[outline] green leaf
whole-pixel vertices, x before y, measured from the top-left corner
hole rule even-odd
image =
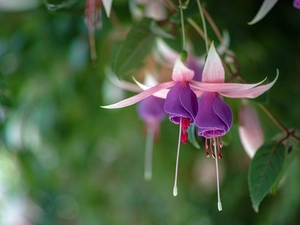
[[[263,145],[256,153],[254,157],[251,162],[248,177],[249,189],[253,207],[256,212],[260,211],[259,210],[259,206],[261,202],[270,190],[275,183],[282,172],[285,158],[285,147],[281,144],[272,141]]]
[[[196,128],[195,124],[191,124],[188,129],[188,140],[195,148],[200,149],[200,146],[197,140],[196,135],[197,135],[196,132]]]
[[[143,63],[144,60],[151,50],[155,39],[155,35],[151,32],[150,27],[152,20],[145,17],[143,20],[133,26],[129,32],[116,57],[114,67],[114,72],[119,78],[127,75]]]
[[[156,22],[157,21],[152,21],[150,27],[151,31],[158,36],[163,37],[161,38],[173,39],[175,38],[172,34],[168,33],[160,27],[158,25]]]
[[[272,188],[272,193],[275,194],[276,194],[278,187],[279,184],[281,180],[285,175],[288,169],[292,162],[296,159],[298,154],[299,154],[300,150],[299,142],[294,139],[290,137],[285,143],[286,154],[284,164],[282,171],[280,175],[277,179],[275,183]],[[282,134],[274,135],[278,137],[279,137],[286,134]]]

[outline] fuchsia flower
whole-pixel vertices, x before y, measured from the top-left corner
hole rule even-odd
[[[213,44],[211,44],[202,75],[202,82],[193,80],[194,75],[194,71],[186,67],[184,63],[177,59],[174,66],[172,74],[172,81],[161,83],[142,92],[134,96],[114,104],[101,107],[110,109],[125,107],[134,104],[147,97],[153,95],[164,98],[166,98],[164,109],[169,115],[170,120],[174,123],[179,125],[180,134],[178,143],[175,178],[173,193],[175,197],[177,194],[177,173],[180,144],[180,140],[185,143],[187,138],[187,129],[192,122],[198,127],[198,134],[206,138],[206,153],[208,156],[208,148],[216,160],[218,194],[218,209],[222,210],[219,191],[218,166],[218,159],[217,155],[221,158],[220,148],[222,147],[222,142],[221,137],[227,133],[231,127],[232,123],[232,113],[229,107],[220,96],[232,98],[255,98],[270,89],[274,84],[278,77],[278,73],[274,80],[270,83],[265,85],[261,85],[265,80],[255,84],[228,83],[224,83],[225,79],[225,72],[220,58]],[[207,139],[210,139],[210,145],[207,144]],[[196,99],[202,95],[198,103]]]

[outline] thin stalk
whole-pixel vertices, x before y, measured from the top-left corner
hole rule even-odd
[[[182,45],[182,49],[185,50],[185,33],[184,22],[184,18],[183,13],[182,4],[181,0],[179,0],[179,5],[181,18],[182,32],[182,43],[183,41]]]
[[[205,8],[202,8],[204,14],[206,18],[213,30],[220,42],[221,43],[223,44],[223,39],[221,33],[216,25],[210,15]]]
[[[284,126],[281,122],[274,117],[271,113],[263,104],[260,103],[258,104],[260,107],[267,115],[274,123],[276,125],[285,133],[288,134],[289,132],[287,128],[285,127]]]
[[[151,180],[152,176],[152,162],[153,146],[155,130],[155,126],[148,125],[147,128],[146,148],[145,151],[145,158],[144,179],[147,181]]]
[[[201,0],[197,0],[197,2],[198,6],[202,21],[204,34],[204,38],[206,47],[206,51],[208,55],[208,45],[207,36],[207,32],[205,20],[203,13],[202,8],[200,1]]]
[[[210,41],[208,37],[207,39],[204,32],[193,19],[189,18],[187,20],[189,23],[203,39],[203,40],[208,42],[208,45],[210,45],[211,41]]]
[[[89,35],[90,51],[90,55],[92,62],[96,62],[97,58],[96,48],[95,37],[94,30],[95,29],[89,28]]]

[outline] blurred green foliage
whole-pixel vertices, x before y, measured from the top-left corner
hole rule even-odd
[[[199,150],[188,144],[182,147],[179,168],[179,194],[175,199],[172,194],[178,127],[165,120],[161,125],[161,139],[154,145],[153,168],[153,179],[149,182],[143,181],[143,168],[145,137],[143,133],[143,122],[139,120],[134,106],[119,110],[101,110],[100,105],[111,103],[128,95],[109,84],[105,77],[105,67],[111,64],[124,34],[115,32],[115,24],[103,15],[103,28],[95,32],[98,57],[96,64],[90,62],[89,54],[88,31],[84,23],[84,1],[77,1],[72,7],[51,11],[43,4],[32,10],[19,12],[0,12],[0,115],[1,129],[0,152],[0,218],[23,214],[33,224],[43,225],[58,224],[83,224],[137,225],[163,224],[210,225],[217,224],[244,225],[248,224],[265,225],[298,224],[300,205],[300,156],[296,154],[286,176],[280,185],[276,196],[269,195],[262,203],[258,215],[252,209],[247,182],[249,159],[244,152],[238,137],[237,126],[237,113],[233,113],[235,122],[230,133],[231,144],[223,148],[223,158],[221,162],[221,192],[223,211],[218,213],[215,179],[214,160],[205,157],[204,147]],[[300,11],[292,7],[292,1],[280,1],[262,21],[252,26],[247,25],[260,7],[261,1],[244,1],[241,5],[231,0],[220,2],[204,2],[208,10],[221,30],[225,29],[230,33],[231,41],[230,47],[236,54],[244,77],[254,83],[267,76],[272,80],[279,68],[281,76],[270,92],[267,108],[288,128],[299,128],[300,96],[300,30]],[[132,23],[127,0],[113,2],[113,9],[121,24],[126,28]],[[279,132],[278,128],[258,109],[267,140]],[[233,109],[238,110],[239,100],[228,100]],[[199,42],[199,51],[204,51],[204,42],[197,35]],[[11,225],[6,221],[0,220],[3,225]],[[213,36],[211,29],[208,33]],[[199,143],[203,146],[202,138]]]

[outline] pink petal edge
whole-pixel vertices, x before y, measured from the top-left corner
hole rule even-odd
[[[169,90],[165,89],[163,89],[153,94],[153,96],[160,98],[161,98],[165,99]],[[151,88],[152,87],[146,86],[148,85],[143,84],[138,81],[133,77],[132,77],[135,83],[143,90],[147,90]]]
[[[112,75],[107,75],[108,80],[113,84],[116,86],[121,88],[122,89],[129,91],[136,92],[140,92],[144,90],[140,87],[130,82],[125,81],[121,80],[119,80],[116,76]]]
[[[149,96],[154,94],[155,93],[160,91],[160,90],[172,87],[177,82],[171,81],[169,82],[167,82],[159,84],[144,91],[136,95],[129,98],[123,100],[114,104],[109,105],[105,106],[101,106],[102,108],[111,109],[121,108],[126,107],[132,105]]]
[[[243,90],[247,90],[255,87],[259,85],[265,81],[267,79],[264,79],[264,80],[254,84],[250,84],[234,83],[206,83],[195,81],[193,80],[189,82],[191,87],[196,89],[208,92],[233,92]]]

